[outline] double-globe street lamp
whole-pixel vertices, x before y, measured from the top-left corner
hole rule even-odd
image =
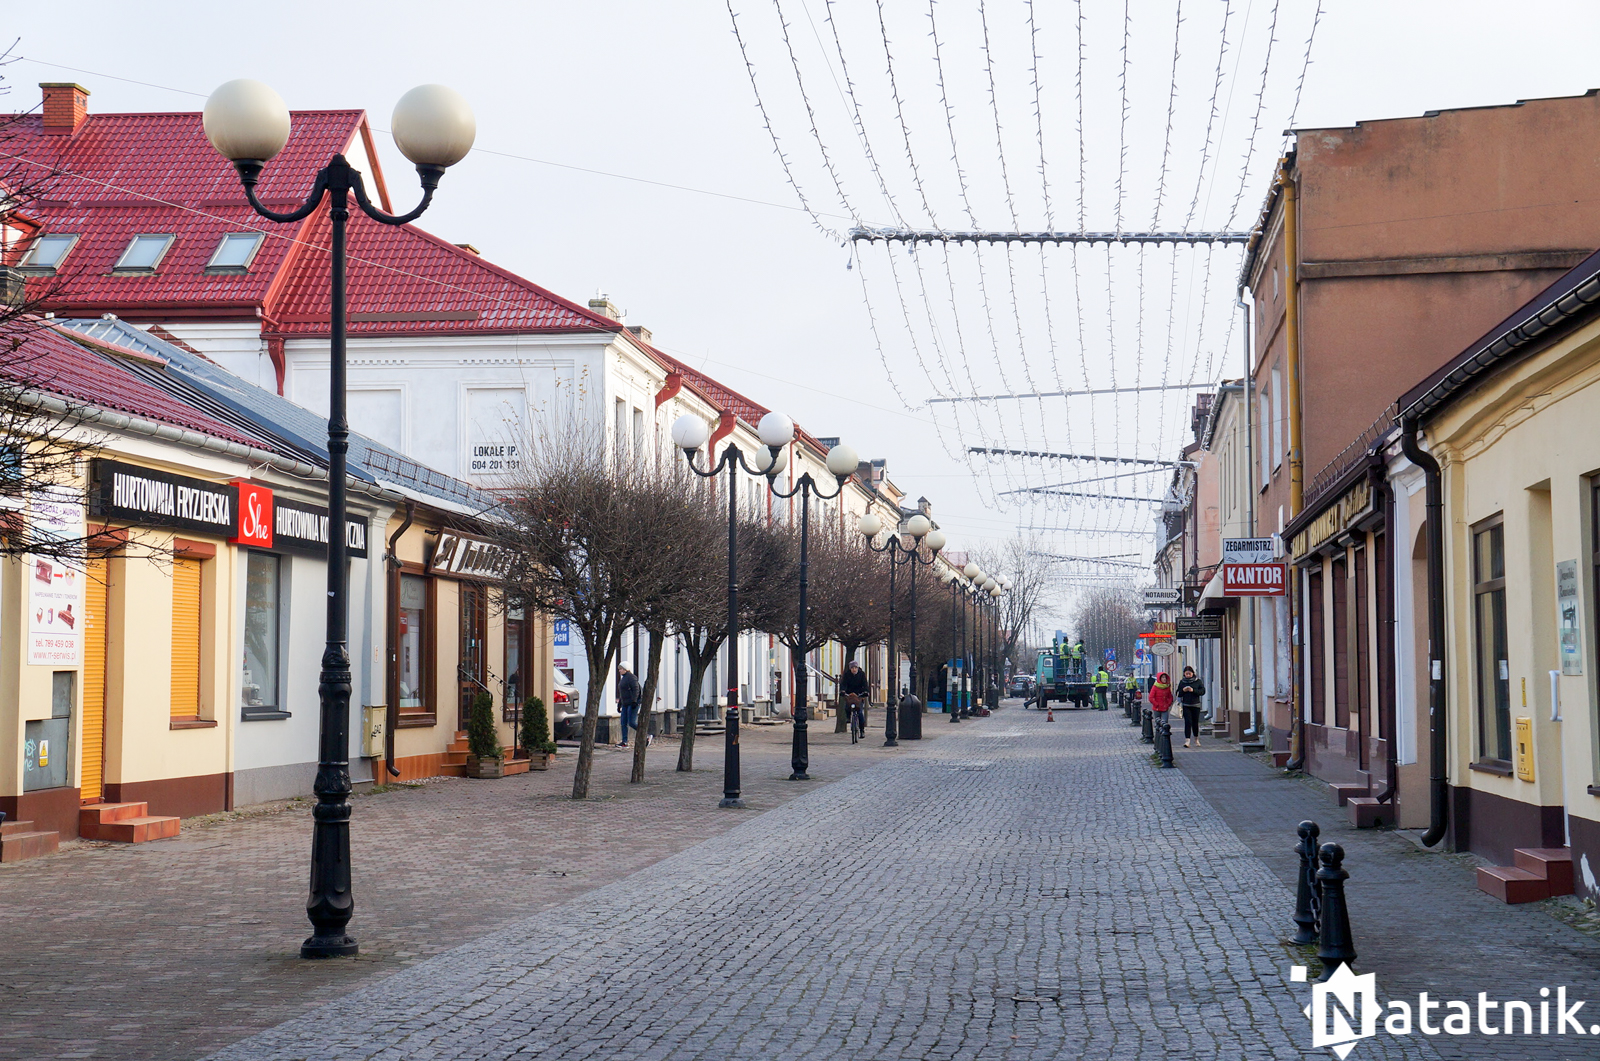
[[[203,115],[204,132],[215,149],[234,164],[249,203],[263,218],[284,223],[303,220],[327,198],[330,202],[331,240],[329,452],[326,640],[319,679],[320,725],[314,828],[307,912],[314,934],[301,945],[303,959],[357,954],[359,944],[345,931],[353,913],[349,827],[349,707],[352,683],[348,643],[348,601],[346,485],[349,428],[346,416],[346,228],[351,194],[365,214],[384,225],[404,225],[424,213],[445,170],[469,153],[477,130],[470,107],[457,92],[440,85],[423,85],[403,95],[392,114],[391,125],[397,148],[416,166],[424,193],[419,205],[399,217],[379,210],[369,200],[360,172],[338,153],[318,172],[303,204],[287,213],[267,209],[255,192],[265,166],[287,143],[292,125],[288,108],[278,93],[260,82],[244,79],[224,83],[208,98]]]
[[[992,657],[998,641],[998,630],[992,628],[992,622],[983,618],[985,605],[998,611],[998,598],[1010,587],[1010,580],[1003,576],[994,576],[986,573],[974,562],[969,562],[961,572],[968,578],[971,598],[977,609],[974,654],[976,664],[976,682],[983,695],[986,707],[991,699],[998,703],[998,698],[990,695],[993,690],[995,661]],[[971,717],[970,706],[965,717]]]
[[[856,451],[847,445],[835,445],[827,453],[826,466],[837,482],[832,493],[824,493],[809,472],[804,472],[787,491],[778,489],[776,477],[784,468],[783,458],[787,450],[776,452],[767,473],[769,491],[775,496],[789,500],[798,495],[801,499],[799,574],[799,610],[797,626],[797,652],[793,654],[794,676],[794,721],[790,780],[809,780],[808,724],[809,720],[808,695],[809,679],[807,659],[809,510],[809,499],[814,496],[821,500],[835,499],[841,494],[847,479],[858,470],[859,460]],[[781,413],[768,412],[758,426],[758,434],[769,447],[772,439],[783,437],[785,446],[794,438],[793,422]]]
[[[964,657],[961,653],[960,637],[961,629],[958,619],[959,600],[962,589],[961,574],[952,567],[947,566],[940,569],[939,576],[951,589],[950,636],[951,640],[950,661],[945,684],[945,700],[949,723],[958,723],[961,717],[962,705],[961,683],[965,681],[966,667]]]
[[[898,746],[898,712],[907,700],[913,701],[919,709],[922,702],[916,697],[917,683],[916,650],[916,569],[921,566],[931,566],[946,543],[946,537],[942,531],[936,529],[925,515],[918,513],[906,520],[906,531],[914,541],[909,548],[903,545],[898,527],[893,531],[882,546],[875,545],[876,536],[883,530],[883,520],[870,511],[858,520],[858,530],[865,536],[867,546],[874,551],[887,554],[890,566],[890,590],[889,675],[895,695],[886,696],[885,747]],[[898,664],[895,620],[896,614],[895,571],[901,565],[911,566],[911,643],[909,683],[905,700],[899,696]],[[930,551],[926,558],[921,557],[920,548],[925,543]]]
[[[856,453],[847,446],[836,446],[829,452],[827,466],[839,484],[833,495],[820,494],[808,472],[787,495],[777,490],[774,478],[787,466],[786,446],[794,439],[793,422],[781,414],[768,413],[757,426],[757,435],[764,449],[755,455],[754,463],[746,460],[736,443],[729,439],[715,465],[703,470],[695,464],[695,456],[710,440],[710,425],[690,413],[676,419],[671,432],[673,443],[682,451],[689,467],[699,477],[712,479],[726,470],[728,502],[728,574],[726,643],[728,656],[725,731],[724,792],[720,807],[743,807],[738,744],[739,714],[738,649],[737,478],[740,468],[750,475],[765,476],[770,491],[789,498],[798,490],[802,498],[802,526],[799,635],[803,646],[807,611],[807,545],[808,497],[812,491],[820,497],[835,497],[858,466]],[[809,780],[804,667],[803,657],[798,668],[795,728],[792,753],[792,780]]]

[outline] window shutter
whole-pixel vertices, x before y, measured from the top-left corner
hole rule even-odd
[[[171,713],[173,717],[198,718],[200,702],[201,560],[173,558],[173,595],[171,667]]]

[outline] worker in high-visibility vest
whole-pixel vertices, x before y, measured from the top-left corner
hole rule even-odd
[[[1086,652],[1084,643],[1081,636],[1072,646],[1070,651],[1074,672],[1081,677],[1086,670]]]
[[[1094,698],[1095,708],[1103,711],[1108,709],[1108,695],[1110,684],[1110,675],[1105,666],[1101,664],[1093,678],[1094,688]]]

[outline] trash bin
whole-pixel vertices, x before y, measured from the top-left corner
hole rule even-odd
[[[908,694],[899,703],[898,736],[899,740],[918,740],[922,738],[922,704],[917,698]]]

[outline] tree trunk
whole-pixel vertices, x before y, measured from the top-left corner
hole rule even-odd
[[[644,779],[646,752],[649,741],[650,718],[659,682],[664,647],[666,640],[665,630],[646,629],[650,639],[648,653],[646,677],[642,688],[639,712],[639,725],[634,734],[633,758],[630,783],[641,783]]]
[[[602,650],[589,639],[584,640],[589,671],[581,738],[572,794],[572,799],[587,799],[592,770],[593,754],[603,691],[608,669],[620,642],[620,634],[612,637]]]
[[[689,651],[690,666],[688,686],[684,708],[684,723],[676,771],[692,772],[696,733],[698,726],[698,713],[705,674],[715,658],[714,652],[702,657],[691,644]]]

